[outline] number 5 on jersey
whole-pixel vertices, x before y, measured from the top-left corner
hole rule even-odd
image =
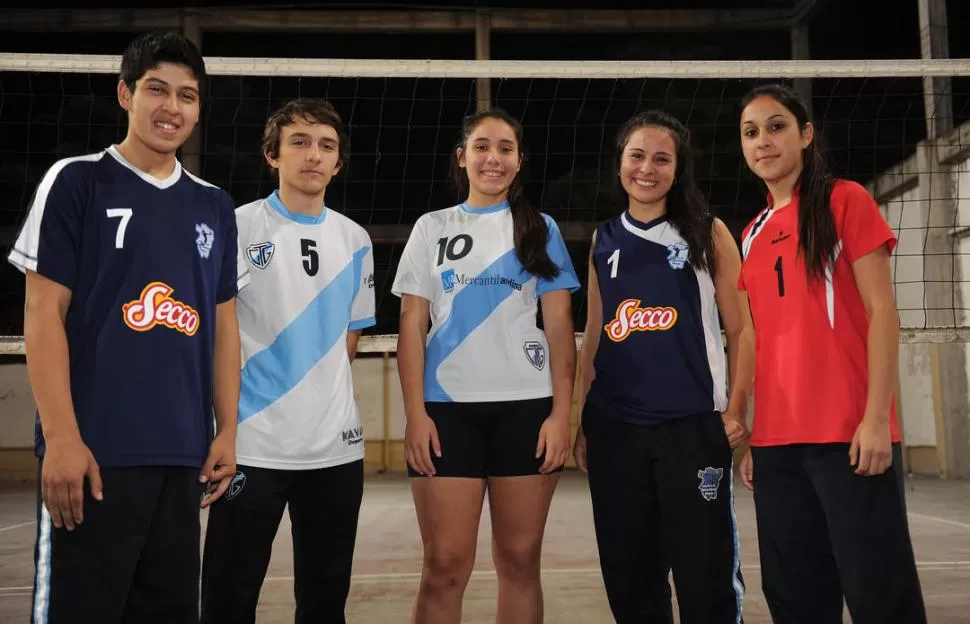
[[[312,276],[316,275],[319,269],[319,255],[315,249],[316,245],[316,241],[309,239],[301,239],[301,254],[303,258],[303,266],[307,275]]]

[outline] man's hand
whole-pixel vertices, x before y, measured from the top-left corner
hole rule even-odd
[[[235,448],[236,444],[235,431],[217,434],[211,443],[208,457],[201,470],[199,478],[200,482],[208,484],[201,503],[201,508],[206,508],[221,497],[227,488],[236,471],[236,459]]]
[[[92,498],[99,501],[103,499],[102,484],[99,467],[92,453],[78,435],[46,440],[46,449],[42,467],[42,498],[56,528],[66,527],[69,532],[83,522],[83,490],[85,477],[89,479]]]

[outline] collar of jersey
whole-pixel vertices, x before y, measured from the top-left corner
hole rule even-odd
[[[160,189],[168,189],[180,180],[182,168],[178,160],[176,158],[174,170],[166,179],[160,180],[141,170],[123,156],[118,149],[116,145],[111,145],[106,150],[118,163],[127,168],[137,175],[146,182]]]
[[[798,204],[800,192],[800,189],[798,183],[793,188],[791,197],[788,203],[787,203],[782,206],[776,206],[774,203],[774,199],[770,191],[766,193],[766,206],[776,212],[787,207]]]
[[[510,203],[506,200],[502,201],[489,207],[479,208],[474,208],[469,206],[464,202],[460,205],[461,209],[467,212],[477,214],[485,214],[497,212],[510,208]]]
[[[647,222],[640,221],[633,217],[629,210],[626,210],[623,214],[624,218],[628,221],[630,225],[642,230],[648,230],[655,226],[665,222],[668,220],[668,214],[666,213]]]
[[[312,225],[324,223],[328,210],[326,206],[324,206],[319,216],[315,216],[298,213],[293,213],[286,208],[281,199],[277,190],[267,197],[268,204],[277,212],[284,217],[288,219],[301,224]]]

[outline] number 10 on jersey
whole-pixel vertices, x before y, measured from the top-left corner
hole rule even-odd
[[[451,238],[443,237],[438,240],[437,245],[437,266],[443,265],[446,256],[448,260],[456,261],[464,257],[472,250],[473,240],[468,234],[460,234]]]

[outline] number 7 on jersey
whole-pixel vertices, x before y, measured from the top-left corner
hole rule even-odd
[[[120,218],[120,222],[117,229],[115,239],[115,249],[123,249],[126,230],[133,211],[131,208],[114,208],[105,210],[108,218]]]

